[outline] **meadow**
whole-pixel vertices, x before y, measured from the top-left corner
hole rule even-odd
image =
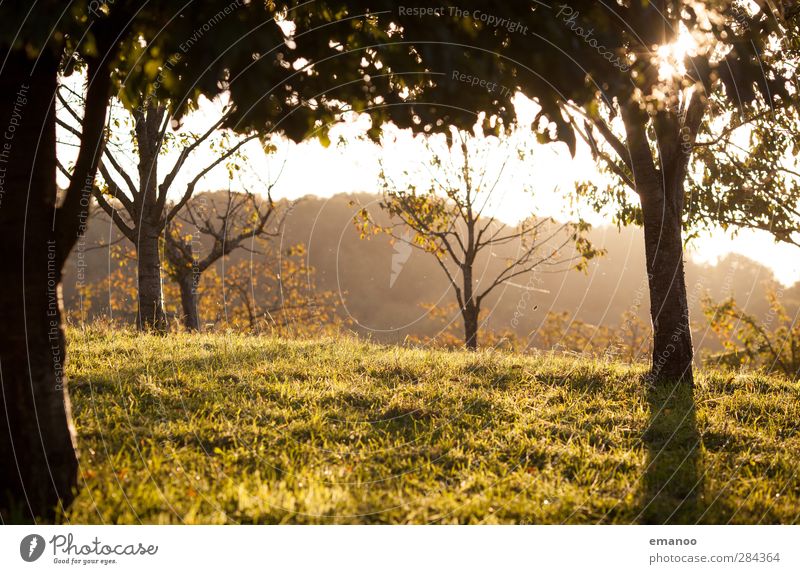
[[[798,383],[766,375],[699,370],[694,394],[680,388],[647,389],[644,367],[550,355],[524,356],[489,351],[459,352],[381,346],[349,338],[297,341],[233,334],[177,334],[166,337],[122,329],[72,327],[68,332],[70,385],[81,460],[81,493],[61,521],[81,523],[794,523],[798,522],[800,457]]]

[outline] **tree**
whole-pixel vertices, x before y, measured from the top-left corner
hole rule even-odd
[[[0,366],[3,390],[0,409],[0,463],[6,471],[0,477],[0,514],[22,520],[53,517],[58,505],[68,505],[76,491],[78,462],[63,369],[66,353],[62,328],[59,289],[64,262],[85,228],[102,152],[109,97],[115,93],[128,110],[140,109],[144,115],[163,103],[172,121],[178,121],[203,96],[211,98],[226,91],[235,107],[224,125],[238,132],[253,130],[280,132],[298,142],[308,135],[325,139],[329,124],[340,114],[344,102],[360,110],[372,104],[377,95],[369,89],[369,74],[383,65],[370,47],[380,35],[364,3],[348,2],[351,12],[338,1],[281,4],[224,0],[187,4],[125,0],[96,3],[69,3],[41,0],[26,10],[11,2],[0,5],[3,27],[0,37],[4,65],[0,71],[0,125],[7,127],[2,145],[2,208],[0,212],[0,259],[6,277],[0,288]],[[68,188],[61,198],[57,197],[55,96],[61,74],[71,74],[78,65],[86,70],[85,111],[80,122],[80,145]],[[409,61],[408,48],[396,49],[395,56]],[[281,25],[290,15],[294,30]]]
[[[770,15],[758,14],[751,17],[748,30],[734,25],[723,10],[721,25],[703,21],[710,15],[687,10],[682,2],[654,2],[647,5],[632,4],[624,10],[624,21],[636,23],[635,32],[640,35],[645,45],[659,45],[658,57],[636,57],[619,77],[614,89],[580,105],[581,120],[573,120],[573,128],[590,146],[594,155],[621,184],[636,193],[633,204],[617,185],[601,192],[606,196],[597,203],[617,202],[619,221],[626,223],[640,223],[644,227],[652,322],[654,329],[652,376],[654,380],[682,380],[691,383],[693,351],[683,261],[683,227],[688,224],[686,183],[695,146],[714,102],[729,102],[753,115],[764,102],[760,93],[786,96],[786,89],[777,78],[772,78],[759,68],[757,53],[771,30]],[[687,36],[681,36],[681,28],[699,36],[695,54],[685,53]],[[588,23],[605,10],[587,8],[579,16]],[[611,37],[602,40],[620,48],[634,43],[622,33],[615,44]],[[726,53],[723,57],[714,59],[715,52]]]
[[[737,126],[747,125],[755,118],[767,115],[774,107],[786,105],[790,99],[784,77],[763,55],[776,26],[770,14],[760,11],[752,14],[729,2],[721,13],[722,25],[704,24],[693,12],[687,21],[680,5],[664,3],[671,32],[660,57],[649,62],[638,60],[631,70],[650,81],[632,83],[633,88],[623,99],[615,93],[616,100],[602,114],[603,102],[581,111],[585,118],[581,126],[575,121],[575,129],[591,147],[595,157],[624,186],[637,193],[638,205],[616,185],[599,193],[594,185],[589,193],[599,206],[616,202],[618,220],[625,223],[640,223],[644,226],[651,299],[651,316],[654,326],[653,377],[691,381],[693,353],[683,266],[683,230],[693,231],[711,219],[698,208],[698,198],[706,195],[708,180],[698,186],[692,179],[696,172],[717,173],[726,171],[736,164],[729,146],[720,145],[732,131],[729,122],[719,121],[726,116]],[[679,33],[681,27],[701,36],[695,54],[684,53],[686,37]],[[621,118],[621,131],[613,129],[613,117]],[[756,147],[746,151],[749,157],[758,157],[760,150]],[[712,145],[718,145],[718,153],[707,153]]]
[[[455,294],[463,322],[465,347],[471,350],[477,349],[481,307],[486,298],[502,285],[542,267],[553,269],[584,268],[588,260],[599,254],[582,234],[589,228],[584,222],[557,224],[554,220],[533,215],[511,228],[494,217],[484,213],[498,187],[513,185],[503,178],[507,164],[524,157],[524,149],[510,147],[509,138],[487,140],[475,137],[464,131],[453,129],[453,147],[437,150],[429,138],[423,138],[425,146],[421,168],[413,172],[405,169],[399,182],[384,168],[381,172],[382,200],[379,205],[395,220],[393,224],[382,229],[396,241],[406,243],[434,256]],[[478,258],[491,257],[494,248],[516,242],[520,249],[492,276],[478,275]],[[366,210],[362,209],[359,221],[365,237],[373,226]],[[522,181],[523,190],[530,192],[527,182]],[[505,149],[497,158],[497,148]],[[490,164],[499,159],[498,165]]]
[[[186,203],[184,210],[169,222],[165,238],[165,252],[168,262],[167,273],[179,287],[180,293],[183,325],[189,330],[196,331],[200,329],[200,318],[198,310],[197,289],[203,273],[219,260],[244,245],[248,239],[252,243],[255,239],[269,234],[268,224],[272,219],[276,208],[269,191],[265,200],[261,200],[251,193],[239,193],[228,190],[226,194],[205,194]],[[197,254],[203,250],[203,238],[211,242],[202,257]]]
[[[138,257],[137,326],[141,329],[166,330],[167,322],[163,307],[161,243],[167,228],[192,196],[198,183],[208,174],[225,162],[241,159],[240,150],[244,145],[258,137],[258,133],[250,133],[230,143],[227,133],[215,138],[218,128],[226,121],[226,111],[201,134],[169,131],[170,120],[166,106],[151,99],[146,109],[137,108],[128,113],[124,111],[122,122],[116,117],[112,118],[116,130],[108,130],[99,167],[104,185],[94,186],[93,195],[96,202],[108,215],[116,226],[135,246]],[[178,200],[174,202],[169,199],[176,180],[185,166],[192,165],[192,158],[205,142],[218,154],[207,165],[193,166],[191,174]],[[162,176],[159,170],[159,160],[176,142],[182,142],[180,153],[169,170]],[[79,124],[82,119],[60,89],[57,95],[70,120]],[[132,149],[136,156],[137,174],[131,174],[119,156]],[[57,119],[58,125],[79,139],[81,135],[78,129],[64,119]],[[119,134],[120,126],[126,119],[131,126],[129,138]],[[60,171],[71,178],[71,172],[59,163]]]

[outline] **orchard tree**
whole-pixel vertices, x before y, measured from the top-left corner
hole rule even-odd
[[[169,222],[165,238],[165,253],[167,261],[167,274],[179,286],[183,323],[186,330],[195,331],[200,330],[200,319],[197,294],[202,275],[222,258],[239,248],[251,250],[256,239],[276,234],[269,226],[274,218],[276,206],[269,191],[264,200],[249,192],[242,193],[229,190],[227,192],[202,194],[187,203],[181,212]]]
[[[452,146],[438,146],[423,136],[424,149],[421,162],[412,169],[404,168],[398,178],[385,167],[381,172],[382,199],[379,206],[394,220],[391,226],[379,228],[391,235],[394,241],[408,244],[432,255],[447,278],[457,300],[464,326],[464,343],[467,349],[474,350],[478,347],[481,308],[487,297],[502,285],[541,268],[550,271],[585,268],[587,261],[599,253],[583,235],[589,226],[584,223],[557,223],[551,219],[532,214],[512,228],[485,211],[497,207],[498,193],[511,191],[523,194],[531,194],[530,183],[520,179],[519,170],[510,182],[506,168],[514,172],[525,159],[525,148],[514,144],[511,137],[495,138],[476,137],[465,131],[453,129],[451,136]],[[491,258],[495,249],[507,245],[518,246],[514,256],[505,261],[498,272],[479,269],[480,258]],[[365,208],[357,219],[362,229],[362,236],[368,236],[371,228],[376,228]]]
[[[136,322],[139,329],[164,332],[168,327],[163,305],[161,244],[167,228],[191,198],[199,182],[216,168],[242,159],[241,147],[259,137],[256,132],[231,140],[228,133],[221,134],[217,131],[226,121],[226,111],[200,134],[169,130],[170,120],[166,106],[151,99],[145,109],[137,108],[112,117],[113,131],[108,129],[99,168],[103,183],[94,187],[93,194],[95,201],[110,218],[120,232],[135,245],[137,256],[137,296],[138,308]],[[82,134],[73,124],[83,121],[75,107],[59,90],[58,97],[68,118],[57,118],[57,124],[79,140]],[[169,200],[182,169],[189,172],[188,181],[180,191],[177,202]],[[177,157],[165,173],[159,170],[160,161],[170,149],[176,149]],[[198,152],[208,148],[216,155],[209,163],[203,164],[195,159]],[[69,178],[73,173],[59,162],[60,171]],[[132,152],[137,158],[126,163],[124,156]],[[131,163],[137,165],[135,173],[125,166]]]
[[[685,230],[694,236],[702,227],[732,223],[720,209],[720,202],[710,198],[729,174],[749,172],[748,179],[756,175],[750,168],[772,157],[757,138],[760,123],[762,136],[774,130],[776,113],[791,113],[791,75],[785,73],[785,64],[771,46],[784,36],[773,15],[760,10],[751,12],[738,3],[722,4],[722,11],[705,15],[676,6],[665,5],[669,28],[675,31],[649,61],[639,57],[631,67],[637,78],[651,78],[650,82],[632,81],[627,106],[619,106],[619,94],[610,106],[597,99],[595,107],[585,107],[573,124],[604,168],[617,182],[604,189],[591,184],[586,190],[598,208],[616,205],[618,222],[644,225],[651,302],[651,316],[654,326],[653,375],[671,379],[682,378],[691,382],[692,349],[682,255]],[[754,219],[783,203],[778,193],[765,202],[742,201],[749,186],[742,186],[733,211]],[[736,143],[736,137],[756,127],[745,146]]]

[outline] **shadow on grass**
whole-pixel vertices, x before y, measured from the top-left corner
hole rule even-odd
[[[704,477],[701,442],[697,421],[693,389],[688,384],[658,384],[654,386],[646,381],[649,410],[649,426],[642,437],[647,451],[647,463],[642,483],[642,508],[639,514],[639,522],[647,524],[692,524],[702,521],[705,512]]]

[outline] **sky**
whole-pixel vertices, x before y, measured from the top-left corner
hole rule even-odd
[[[339,193],[363,192],[376,193],[380,191],[378,174],[380,161],[393,163],[395,173],[406,165],[408,170],[418,163],[423,148],[408,131],[390,130],[393,139],[384,152],[376,145],[352,138],[364,124],[357,121],[352,125],[335,132],[348,140],[344,145],[333,144],[327,149],[314,140],[298,144],[282,141],[277,146],[277,150],[268,157],[254,149],[250,169],[264,169],[273,174],[281,173],[274,189],[275,196],[296,199],[308,194],[326,197]],[[564,219],[571,217],[567,197],[577,181],[601,179],[587,146],[579,144],[575,159],[571,157],[564,144],[539,145],[533,142],[533,153],[523,175],[532,181],[533,194],[523,190],[514,181],[520,177],[519,169],[503,180],[488,212],[508,223],[513,223],[532,213]],[[687,252],[695,261],[714,264],[731,252],[744,255],[770,268],[781,283],[788,286],[800,280],[800,249],[784,244],[777,244],[767,232],[743,230],[736,234],[718,229],[703,235],[689,244]],[[585,205],[576,207],[580,216],[596,225],[613,225],[610,215],[598,215]],[[218,169],[206,182],[208,189],[224,189],[228,184],[227,174]],[[508,153],[508,149],[498,150],[496,162]],[[523,109],[519,115],[527,115]]]
[[[409,132],[388,128],[383,148],[361,137],[370,120],[363,116],[355,118],[331,132],[332,144],[325,149],[316,139],[298,144],[279,138],[273,138],[274,149],[267,154],[257,140],[243,147],[246,158],[238,162],[241,167],[231,180],[228,170],[222,165],[208,174],[197,186],[197,190],[236,189],[264,193],[268,185],[273,185],[273,198],[297,199],[307,195],[326,197],[341,193],[380,193],[379,176],[380,164],[391,174],[419,168],[424,149],[420,141]],[[610,216],[596,214],[586,205],[568,200],[576,181],[597,181],[601,179],[586,145],[579,145],[575,158],[571,157],[564,144],[537,144],[530,135],[529,145],[532,152],[524,162],[510,161],[485,213],[512,224],[531,214],[566,219],[579,215],[594,225],[613,225]],[[714,264],[729,253],[742,254],[770,268],[778,281],[788,286],[800,279],[800,254],[796,247],[775,243],[768,233],[742,230],[735,236],[720,229],[705,234],[689,243],[687,254],[698,262]],[[218,149],[208,145],[198,149],[186,164],[171,191],[177,198],[190,178],[217,157]],[[202,101],[197,111],[185,118],[180,130],[201,133],[219,116],[224,101]],[[67,144],[70,136],[59,129],[59,154],[64,164],[74,160],[75,148]],[[160,178],[170,169],[179,152],[179,147],[175,146],[160,159]],[[496,153],[486,162],[498,167],[512,150],[507,146],[497,146]],[[535,111],[521,96],[517,103],[518,116],[523,120]],[[134,157],[120,153],[115,156],[132,174],[136,173]],[[66,180],[60,175],[60,185],[65,186]]]

